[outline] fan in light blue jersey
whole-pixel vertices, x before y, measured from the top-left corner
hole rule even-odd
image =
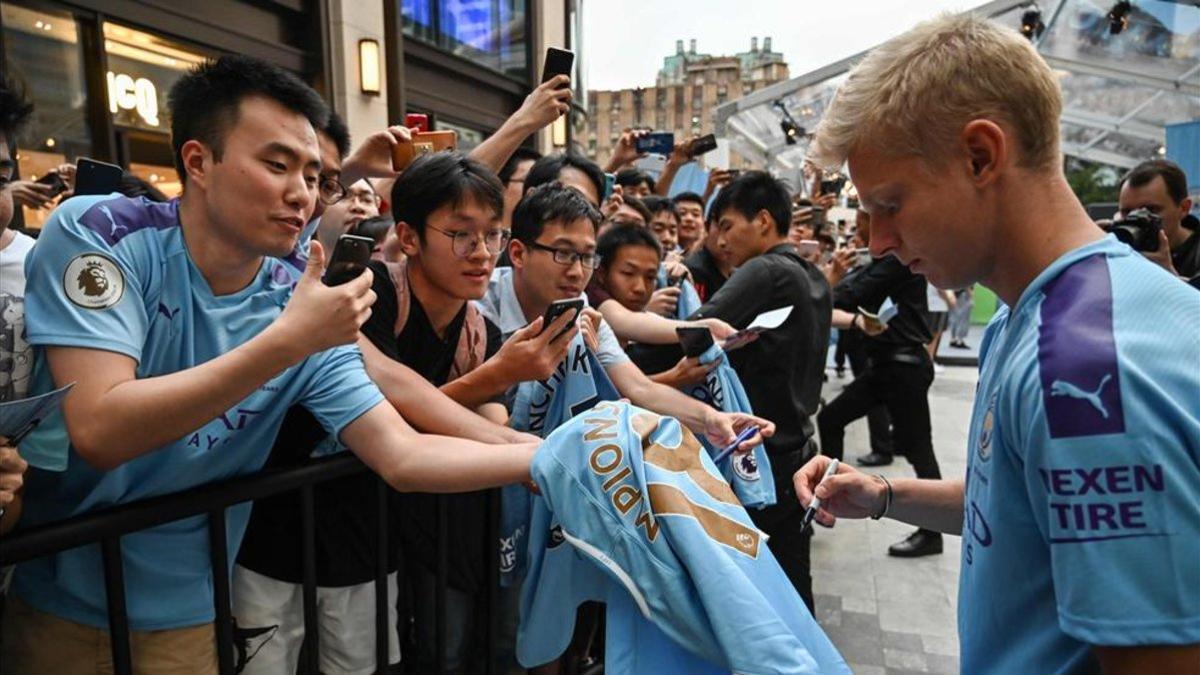
[[[847,665],[810,614],[767,547],[765,535],[756,528],[695,437],[672,418],[659,416],[624,403],[605,402],[559,427],[538,449],[531,472],[543,495],[535,501],[531,526],[528,575],[523,590],[517,656],[529,667],[555,659],[565,650],[572,636],[576,603],[586,599],[608,599],[612,624],[605,640],[609,647],[624,652],[607,657],[631,669],[620,672],[696,672],[718,668],[740,672],[807,673],[849,673]],[[622,634],[638,620],[650,621],[670,641],[655,640],[647,633]],[[636,620],[612,612],[634,611]],[[679,670],[680,664],[704,664]]]
[[[293,275],[279,259],[265,258],[256,277],[242,291],[216,297],[189,254],[180,225],[177,200],[162,204],[114,195],[70,198],[55,210],[26,262],[29,292],[26,297],[28,337],[39,353],[52,346],[107,350],[136,360],[136,377],[147,378],[179,372],[216,358],[254,337],[278,317],[292,293]],[[367,376],[357,347],[341,347],[317,353],[274,377],[243,400],[187,436],[105,472],[90,465],[71,447],[61,414],[47,420],[21,444],[44,454],[70,453],[65,473],[32,471],[27,475],[23,524],[30,527],[56,521],[88,511],[168,493],[257,471],[265,462],[286,412],[294,403],[306,406],[333,435],[384,399]],[[130,628],[142,631],[193,626],[214,621],[207,517],[199,516],[128,534],[121,538]],[[99,545],[89,545],[17,565],[12,592],[34,608],[89,626],[107,627],[103,572]],[[234,560],[248,521],[250,503],[228,508],[228,560]],[[54,386],[45,358],[39,358],[31,395],[49,392]]]

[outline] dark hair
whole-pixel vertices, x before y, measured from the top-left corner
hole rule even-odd
[[[116,191],[124,196],[133,198],[140,197],[144,197],[150,201],[162,203],[169,201],[167,196],[151,184],[136,175],[127,171],[122,174]]]
[[[679,193],[672,198],[672,202],[677,208],[679,204],[686,202],[699,204],[702,210],[706,204],[702,196],[694,192],[687,191]]]
[[[615,183],[626,188],[635,187],[643,183],[647,183],[652,193],[655,189],[655,180],[647,173],[635,168],[628,168],[622,170],[616,174]]]
[[[662,212],[669,212],[678,224],[679,219],[679,215],[675,208],[674,204],[670,199],[656,195],[649,195],[641,199],[645,207],[652,216],[646,220],[648,224],[655,216]]]
[[[349,130],[343,118],[334,111],[329,111],[328,120],[325,126],[319,130],[331,138],[334,142],[340,158],[344,159],[349,155],[351,148],[351,138]]]
[[[724,212],[731,209],[748,219],[752,219],[761,211],[765,210],[774,220],[776,231],[780,234],[787,234],[790,225],[791,215],[790,195],[786,187],[781,181],[762,171],[746,171],[723,188],[719,193],[712,207],[712,216],[719,220]]]
[[[224,140],[229,130],[237,121],[241,102],[247,97],[264,96],[306,117],[315,130],[327,129],[329,119],[329,108],[315,91],[292,73],[262,60],[245,56],[224,56],[201,64],[179,79],[170,89],[168,104],[172,117],[171,138],[175,167],[181,180],[186,184],[187,176],[181,156],[181,147],[189,140],[198,140],[211,148],[215,161],[220,161],[224,150]]]
[[[429,214],[446,205],[457,207],[469,198],[492,210],[495,219],[503,213],[503,186],[493,172],[481,163],[457,152],[435,152],[420,156],[396,179],[391,192],[392,216],[396,223],[404,222],[423,239]]]
[[[567,168],[575,168],[583,172],[594,186],[599,199],[604,199],[605,176],[600,167],[589,159],[573,151],[545,156],[535,162],[525,179],[524,188],[526,193],[538,186],[558,181],[560,173]]]
[[[498,177],[504,185],[507,185],[516,171],[520,163],[527,161],[536,161],[542,158],[542,154],[535,150],[523,147],[518,147],[505,163],[499,172]]]
[[[661,246],[656,237],[647,229],[632,223],[617,223],[607,229],[598,239],[596,253],[601,256],[602,266],[614,262],[620,249],[627,246],[644,246],[652,248],[661,260],[663,254]]]
[[[6,78],[0,77],[0,134],[4,135],[10,147],[11,153],[17,132],[25,125],[32,113],[34,106],[26,98],[24,89],[13,80]]]
[[[350,234],[370,238],[379,244],[386,238],[388,231],[394,227],[394,223],[391,217],[382,215],[364,219],[352,228]]]
[[[1182,203],[1187,197],[1187,178],[1183,170],[1174,162],[1163,159],[1152,159],[1140,163],[1127,173],[1121,180],[1121,186],[1127,183],[1132,187],[1142,187],[1153,181],[1155,177],[1162,177],[1166,186],[1167,193],[1175,203]]]
[[[581,219],[588,219],[594,228],[598,228],[601,220],[601,214],[582,194],[555,181],[530,189],[515,208],[512,218],[512,238],[528,244],[535,241],[542,233],[546,224],[557,221],[566,224]]]
[[[623,196],[623,203],[638,212],[642,217],[646,224],[649,224],[653,217],[651,211],[646,207],[645,203],[642,199],[632,195]]]

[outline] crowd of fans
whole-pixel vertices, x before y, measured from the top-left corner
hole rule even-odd
[[[423,155],[402,171],[392,169],[392,146],[411,141],[412,130],[393,126],[353,144],[345,125],[311,89],[287,72],[247,57],[222,57],[183,77],[171,92],[173,148],[184,195],[175,201],[130,180],[118,196],[71,198],[72,166],[57,169],[69,191],[56,199],[39,183],[13,179],[15,139],[31,108],[13,82],[0,83],[0,401],[16,400],[74,382],[61,413],[15,448],[0,443],[0,531],[43,523],[349,448],[373,471],[315,486],[315,538],[322,670],[333,674],[374,671],[376,474],[388,483],[390,660],[429,673],[440,656],[454,672],[478,672],[487,657],[512,668],[519,583],[498,589],[502,654],[484,652],[484,605],[504,542],[486,542],[489,488],[526,481],[540,433],[513,420],[518,385],[555,378],[581,339],[623,399],[674,418],[718,448],[751,426],[759,430],[737,450],[765,446],[777,502],[749,512],[801,598],[814,607],[804,507],[793,476],[818,455],[842,460],[846,425],[867,415],[872,444],[858,464],[878,467],[901,453],[921,479],[942,478],[933,447],[928,399],[940,334],[949,324],[951,347],[967,347],[973,284],[940,291],[895,257],[872,258],[872,216],[859,209],[851,221],[826,218],[845,198],[814,168],[804,186],[789,186],[766,172],[711,169],[704,193],[671,191],[675,174],[693,158],[690,140],[681,140],[657,177],[635,167],[640,130],[626,129],[607,168],[573,151],[542,156],[526,145],[532,134],[560,117],[572,96],[563,75],[539,86],[501,129],[469,154],[451,151]],[[134,657],[147,672],[215,672],[207,533],[199,518],[128,535],[124,543]],[[303,639],[300,495],[288,493],[229,510],[234,610],[242,673],[295,673]],[[92,546],[19,565],[8,591],[2,637],[4,672],[73,672],[104,659],[105,598],[98,553]],[[1162,220],[1161,246],[1146,256],[1181,277],[1200,275],[1200,248],[1182,171],[1158,159],[1133,170],[1121,185],[1121,212],[1147,208]],[[727,352],[754,411],[728,411],[685,393],[722,363],[684,354],[678,329],[705,328],[720,345],[766,311],[791,307],[784,323]],[[345,233],[367,237],[375,244],[366,273],[338,287],[321,284],[325,263]],[[14,203],[55,210],[38,240],[8,228]],[[939,528],[923,525],[888,553],[911,557],[942,552]],[[834,329],[838,378],[847,359],[854,379],[828,403],[820,399]],[[65,472],[28,469],[26,448],[66,453]],[[586,309],[543,323],[552,302],[584,297]],[[437,606],[438,546],[449,552],[444,609]],[[434,625],[444,610],[447,652],[437,655]],[[441,507],[451,527],[440,535],[434,524]],[[84,274],[101,275],[103,287],[85,285]]]

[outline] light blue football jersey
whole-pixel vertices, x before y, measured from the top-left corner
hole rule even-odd
[[[137,360],[137,378],[162,376],[199,365],[232,350],[258,334],[279,316],[292,291],[293,278],[282,261],[266,257],[257,276],[244,290],[216,297],[188,254],[179,224],[178,202],[158,203],[113,195],[70,199],[54,211],[25,267],[30,284],[26,305],[29,341],[40,351],[53,345],[119,352]],[[68,468],[62,473],[31,471],[27,479],[23,525],[40,525],[81,513],[257,471],[266,460],[286,410],[295,403],[306,406],[334,434],[384,399],[366,374],[357,348],[343,347],[316,354],[274,377],[238,404],[187,436],[106,472],[84,462],[69,444],[61,416],[48,420],[23,442],[44,452],[68,452]],[[156,630],[196,625],[214,620],[213,595],[206,517],[195,517],[123,536],[121,540],[129,622],[134,630]],[[104,585],[99,546],[94,544],[18,565],[13,591],[32,607],[99,628],[107,625]],[[250,503],[227,510],[229,560],[233,562],[247,523]],[[44,359],[40,358],[33,393],[49,391],[53,384]]]
[[[970,433],[958,614],[962,670],[969,673],[1092,672],[1099,668],[1090,646],[1200,643],[1200,295],[1110,236],[1062,256],[1033,280],[1013,309],[1002,308],[988,328],[981,351],[981,372]]]
[[[531,471],[543,495],[535,500],[530,532],[529,571],[523,590],[517,656],[529,667],[558,657],[572,636],[576,603],[585,599],[611,599],[613,593],[622,593],[637,617],[651,622],[675,645],[689,650],[691,656],[662,644],[640,646],[644,633],[636,641],[619,638],[624,621],[616,622],[605,643],[626,652],[621,659],[608,660],[638,664],[632,672],[675,672],[679,664],[701,660],[738,673],[849,673],[847,665],[810,614],[767,547],[766,536],[757,529],[696,438],[673,418],[660,416],[621,402],[605,402],[559,427],[537,451]],[[655,665],[655,652],[670,660]]]

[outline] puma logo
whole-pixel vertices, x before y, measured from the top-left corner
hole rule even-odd
[[[1111,379],[1111,374],[1105,374],[1094,392],[1087,392],[1072,384],[1063,380],[1055,380],[1051,386],[1051,396],[1066,396],[1087,401],[1101,413],[1104,419],[1109,419],[1109,414],[1100,397],[1100,393]]]

